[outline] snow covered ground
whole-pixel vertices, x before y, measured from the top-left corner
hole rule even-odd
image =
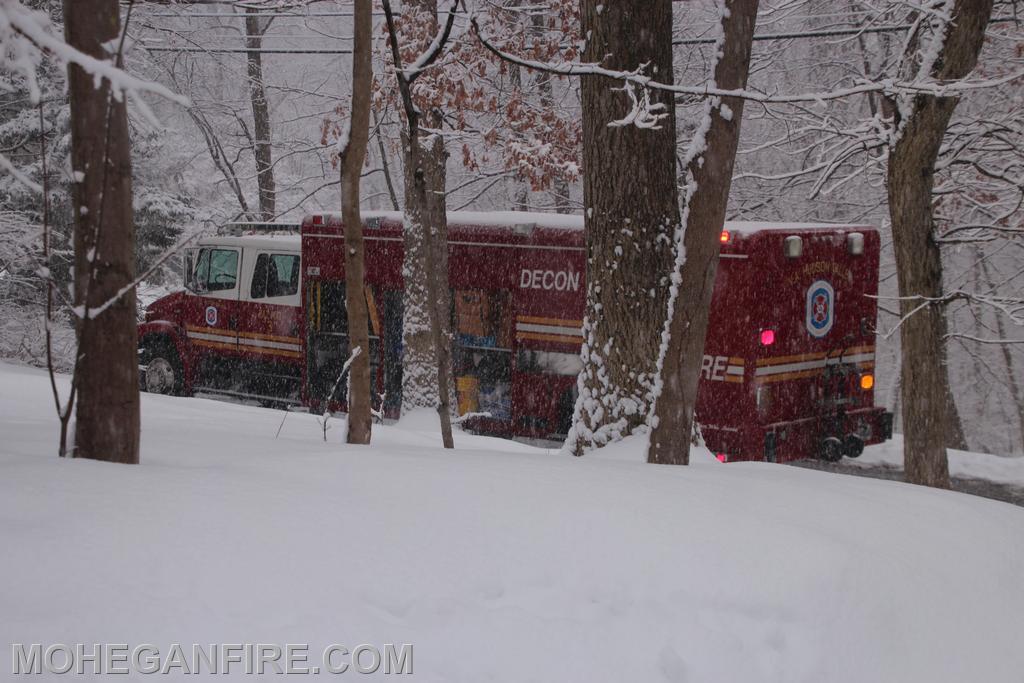
[[[598,457],[572,458],[517,443],[459,434],[456,452],[443,452],[431,423],[377,428],[371,448],[342,445],[343,424],[336,420],[325,444],[315,417],[293,413],[275,439],[283,413],[214,401],[143,395],[143,465],[136,467],[55,458],[56,424],[44,373],[0,363],[0,678],[12,672],[12,643],[224,644],[231,643],[308,644],[312,666],[326,644],[414,644],[414,678],[425,681],[709,681],[908,682],[1021,681],[1024,663],[1019,631],[1024,615],[1024,509],[980,498],[883,481],[756,463],[718,464],[705,455],[691,468],[655,467],[638,463],[636,443]]]
[[[994,455],[954,450],[949,450],[948,455],[951,477],[975,478],[1024,487],[1024,457]],[[897,434],[892,441],[866,449],[864,454],[856,460],[847,460],[851,464],[867,466],[884,465],[903,469],[903,445],[902,436]]]

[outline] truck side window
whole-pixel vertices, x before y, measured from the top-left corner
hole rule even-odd
[[[195,282],[206,291],[220,291],[233,289],[237,283],[238,259],[238,252],[233,250],[219,249],[204,250],[199,258],[195,274]]]
[[[259,254],[254,269],[251,290],[251,298],[256,299],[268,297],[292,296],[298,292],[299,280],[299,256],[284,254]]]
[[[267,296],[290,296],[298,293],[299,281],[299,255],[274,254],[270,256],[267,286]]]

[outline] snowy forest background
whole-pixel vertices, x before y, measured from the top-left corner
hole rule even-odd
[[[146,98],[161,126],[130,104],[138,272],[143,272],[181,240],[236,219],[299,220],[304,213],[338,209],[337,137],[343,132],[350,90],[351,3],[325,2],[277,3],[254,20],[234,3],[135,3],[129,7],[126,70],[189,98],[187,107],[160,97]],[[947,295],[965,292],[947,307],[950,380],[970,450],[1024,453],[1024,223],[1024,94],[1018,84],[969,91],[958,106],[937,168],[936,195]],[[425,87],[445,117],[443,131],[448,150],[447,210],[582,211],[579,82],[509,66],[482,48],[469,30],[468,13],[480,13],[487,33],[501,47],[539,60],[579,60],[578,10],[576,1],[470,0],[457,20],[452,44]],[[873,223],[888,234],[885,149],[873,137],[886,103],[869,93],[807,105],[747,104],[728,215],[731,219]],[[748,89],[763,92],[828,92],[865,78],[889,78],[906,35],[906,4],[843,0],[777,0],[761,2]],[[41,105],[33,105],[28,82],[9,74],[0,75],[0,149],[18,174],[46,187],[54,239],[53,276],[66,286],[70,278],[69,115],[64,68],[45,62],[39,77]],[[37,195],[9,172],[0,173],[0,356],[42,364],[45,286],[39,276],[42,212]],[[375,16],[375,91],[370,143],[362,190],[364,209],[402,209],[402,174],[397,92],[384,80],[386,55],[383,17]],[[717,16],[713,2],[674,3],[675,83],[705,82]],[[877,400],[898,415],[899,334],[889,334],[898,321],[891,239],[883,239]],[[1018,3],[997,1],[975,77],[994,80],[1019,71],[1024,63],[1024,37],[1017,17]],[[257,136],[247,47],[259,46],[270,133],[273,176],[272,207],[257,182]],[[141,304],[180,284],[180,263],[172,257],[154,272],[140,292]],[[677,107],[677,152],[681,156],[694,132],[700,100],[681,98]],[[55,339],[61,364],[69,365],[75,337],[66,315]],[[48,12],[55,26],[62,26],[60,1],[31,0],[22,4]]]

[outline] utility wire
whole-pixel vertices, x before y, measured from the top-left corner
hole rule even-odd
[[[144,18],[155,17],[161,17],[185,19],[194,18],[248,18],[254,16],[258,18],[283,17],[294,18],[342,17],[352,17],[354,13],[350,12],[327,12],[305,13],[273,12],[240,13],[232,12],[221,13],[211,12],[184,13],[164,12],[150,12],[137,15]],[[383,16],[383,12],[374,12],[373,16]]]
[[[283,54],[320,54],[331,55],[352,53],[352,49],[323,49],[283,48],[261,48],[257,49],[213,47],[208,48],[200,47],[182,47],[150,46],[142,45],[147,50],[153,52],[211,53],[236,53]]]
[[[847,28],[772,34],[753,35],[752,41],[766,41],[805,38],[828,37],[852,35],[896,32],[908,30],[914,26],[910,24],[898,25],[867,27],[853,27]],[[674,39],[672,45],[686,45],[713,44],[718,40],[714,38]],[[992,18],[989,23],[1000,23],[1015,20],[1011,18]]]

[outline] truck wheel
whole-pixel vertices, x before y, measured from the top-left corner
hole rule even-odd
[[[838,438],[832,437],[828,437],[822,441],[819,447],[819,458],[825,462],[834,463],[839,462],[842,458],[844,453],[843,444]]]
[[[181,392],[182,382],[182,372],[179,360],[176,353],[167,347],[162,345],[153,348],[150,352],[150,356],[145,373],[145,390],[149,393],[169,395],[176,395]]]
[[[857,458],[863,453],[865,446],[864,440],[858,434],[848,434],[844,440],[844,449],[846,457]]]

